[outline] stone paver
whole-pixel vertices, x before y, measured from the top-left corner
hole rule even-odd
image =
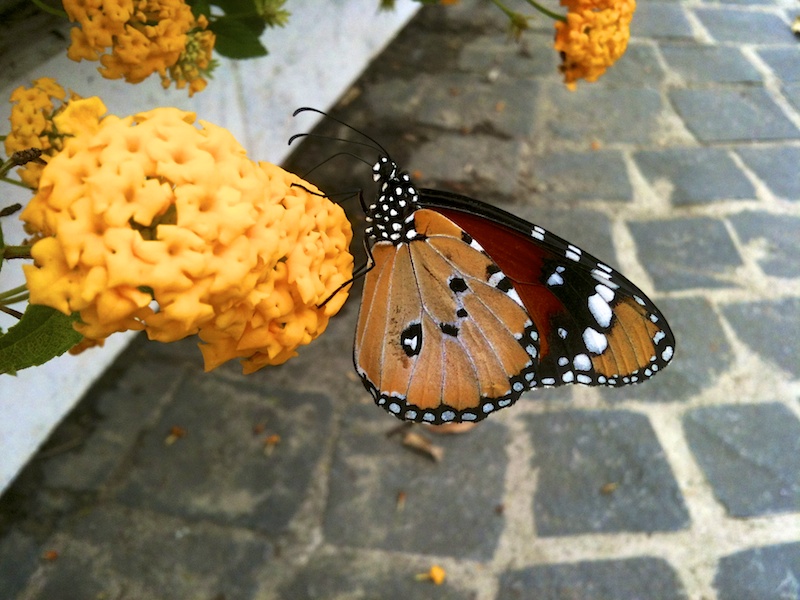
[[[746,59],[742,52],[730,47],[698,45],[661,44],[660,49],[668,65],[688,83],[692,84],[712,82],[719,83],[750,83],[761,82],[763,78],[759,71]]]
[[[565,411],[554,414],[539,415],[526,419],[534,452],[533,466],[539,473],[538,486],[533,509],[537,532],[540,536],[558,536],[595,532],[641,531],[646,532],[679,530],[688,524],[688,516],[667,463],[646,417],[625,411],[582,412]]]
[[[731,304],[722,308],[723,313],[731,324],[735,332],[747,347],[765,359],[773,362],[796,377],[800,376],[800,363],[797,359],[800,354],[800,298],[787,298],[782,300],[752,302]]]
[[[657,221],[633,222],[629,224],[640,256],[657,290],[686,289],[706,287],[729,287],[735,285],[734,272],[742,263],[731,238],[722,221],[709,217],[691,217]]]
[[[687,598],[675,574],[666,562],[658,558],[647,557],[625,560],[584,562],[569,564],[544,565],[506,573],[501,577],[500,598],[568,599],[597,600],[628,600],[634,598],[658,598],[662,600],[681,600]]]
[[[755,191],[748,179],[725,150],[714,148],[675,148],[671,149],[635,152],[634,159],[652,186],[666,182],[671,188],[670,200],[675,206],[705,203],[727,199],[755,199]]]
[[[368,405],[346,413],[347,426],[331,467],[330,498],[325,516],[325,536],[330,542],[352,547],[391,549],[428,554],[487,560],[491,558],[502,530],[503,520],[497,510],[502,503],[506,438],[500,425],[491,423],[468,437],[452,436],[435,440],[443,449],[446,459],[439,465],[399,447],[389,456],[385,451],[386,421]],[[470,466],[474,463],[493,465],[490,471],[477,471]],[[404,507],[398,511],[398,494],[405,496]]]
[[[746,517],[800,509],[800,422],[783,404],[768,403],[761,405],[745,405],[699,408],[689,412],[683,420],[688,441],[715,494],[731,516]]]
[[[751,549],[721,558],[719,570],[714,582],[719,594],[719,600],[779,600],[796,597],[800,594],[800,544],[792,543]]]
[[[604,78],[570,92],[562,87],[551,22],[537,17],[519,46],[507,38],[505,17],[491,3],[464,0],[452,7],[427,5],[371,65],[333,115],[373,137],[424,185],[481,198],[545,227],[625,273],[661,307],[677,338],[674,362],[650,382],[621,389],[569,387],[538,391],[464,435],[438,435],[420,427],[407,428],[375,406],[352,371],[350,355],[361,281],[326,333],[286,364],[243,377],[235,364],[205,375],[193,340],[162,346],[137,339],[70,415],[0,499],[0,598],[9,600],[80,599],[258,600],[339,598],[508,600],[779,599],[800,597],[800,406],[796,390],[800,371],[800,52],[788,26],[797,11],[786,2],[760,0],[639,2],[627,55]],[[333,154],[351,151],[371,163],[377,149],[309,138],[285,165],[326,189],[373,193],[368,167],[345,156],[320,165]],[[444,452],[439,463],[401,443],[406,433],[424,437]],[[358,253],[363,222],[356,199],[343,202],[353,219]],[[322,122],[315,131],[332,139],[348,134],[338,123]],[[448,571],[440,587],[420,577],[436,563]]]
[[[740,89],[677,89],[670,91],[670,97],[678,113],[685,121],[687,126],[701,142],[731,142],[736,141],[798,139],[800,133],[770,96],[768,92],[762,88],[745,87]],[[709,119],[708,114],[716,114],[719,118]]]
[[[787,147],[781,146],[757,147],[737,146],[736,151],[745,163],[770,190],[774,194],[780,198],[790,200],[800,199],[800,180],[794,176],[794,170],[800,159],[800,147],[791,146]]]

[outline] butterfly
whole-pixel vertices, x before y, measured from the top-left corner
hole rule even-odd
[[[650,299],[623,275],[580,248],[534,224],[484,202],[446,191],[418,188],[379,145],[382,152],[371,170],[378,189],[372,202],[362,202],[366,216],[365,242],[369,257],[354,344],[354,368],[376,403],[401,420],[433,424],[475,422],[515,403],[525,391],[568,384],[621,386],[645,381],[666,366],[674,356],[675,338],[666,320]]]

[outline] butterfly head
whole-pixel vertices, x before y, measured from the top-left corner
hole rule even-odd
[[[397,164],[386,156],[381,156],[378,161],[373,167],[373,178],[378,183],[379,189],[377,198],[367,208],[366,220],[369,224],[366,230],[366,234],[375,241],[387,241],[397,245],[418,237],[414,225],[414,218],[413,214],[417,207],[419,195],[408,173],[398,171]]]

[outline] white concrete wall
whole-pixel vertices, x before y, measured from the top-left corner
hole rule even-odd
[[[50,76],[83,96],[100,95],[111,113],[125,115],[159,106],[175,106],[196,112],[199,118],[227,127],[247,149],[250,158],[279,163],[290,153],[286,141],[291,134],[308,130],[317,119],[307,115],[299,123],[290,117],[295,108],[306,105],[325,109],[335,102],[373,57],[388,43],[420,6],[411,0],[399,0],[394,12],[377,12],[378,0],[294,0],[286,7],[293,13],[286,28],[267,30],[263,40],[270,53],[266,58],[243,61],[222,61],[207,89],[190,100],[184,91],[163,90],[157,76],[137,86],[102,79],[96,71],[96,63],[73,63],[62,53],[16,81],[0,80],[0,123],[6,123],[10,109],[7,99],[12,90],[36,77]],[[131,339],[125,334],[111,337],[103,349],[94,349],[76,357],[65,355],[41,367],[23,370],[15,377],[0,374],[0,493],[4,490],[49,434]],[[24,282],[18,265],[8,263],[0,274],[0,291]],[[3,184],[0,206],[29,200],[29,194]],[[4,234],[9,242],[21,240],[22,227],[10,228],[13,219],[4,219]],[[7,328],[15,321],[0,315],[0,327]],[[0,131],[7,131],[7,125],[0,125]]]

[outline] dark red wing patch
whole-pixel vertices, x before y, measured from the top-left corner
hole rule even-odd
[[[435,209],[466,230],[510,279],[540,334],[540,356],[537,368],[537,384],[547,386],[575,383],[615,386],[638,382],[651,376],[671,360],[674,350],[674,337],[665,320],[650,300],[630,281],[589,254],[533,224],[526,233],[476,214],[443,208]]]

